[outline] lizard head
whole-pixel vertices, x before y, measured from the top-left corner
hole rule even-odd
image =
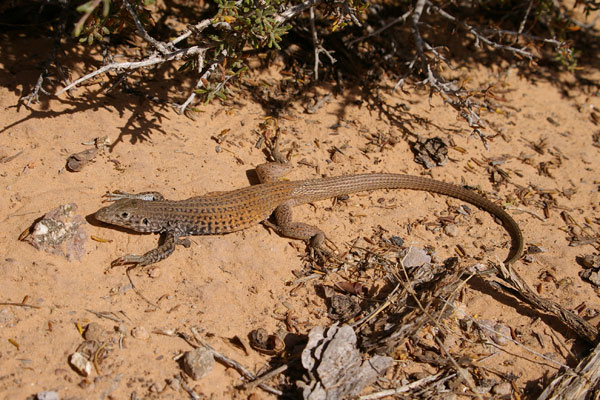
[[[143,209],[151,202],[137,199],[121,199],[108,206],[102,208],[93,215],[98,220],[110,224],[131,229],[138,232],[158,232],[162,230],[162,225],[159,221],[155,221],[151,218],[142,214],[139,210]]]

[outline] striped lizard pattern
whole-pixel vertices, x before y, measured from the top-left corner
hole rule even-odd
[[[505,263],[510,264],[520,258],[523,250],[523,237],[518,224],[503,208],[471,190],[456,185],[418,176],[386,173],[364,174],[297,181],[286,181],[277,179],[290,170],[286,164],[268,163],[256,167],[261,184],[225,192],[216,192],[179,201],[167,200],[158,192],[131,194],[118,192],[107,195],[114,203],[97,211],[94,218],[106,223],[131,229],[138,232],[158,232],[166,235],[162,245],[142,255],[126,255],[114,261],[112,265],[134,264],[149,265],[168,257],[178,244],[188,247],[190,242],[182,236],[223,234],[245,229],[266,220],[273,214],[276,223],[270,225],[281,235],[292,238],[306,240],[315,248],[321,248],[325,239],[324,233],[319,228],[292,220],[292,207],[303,204],[358,192],[380,189],[406,189],[430,192],[450,196],[472,204],[490,213],[499,219],[511,237],[511,249]]]

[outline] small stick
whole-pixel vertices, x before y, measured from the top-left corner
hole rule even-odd
[[[212,352],[216,360],[227,366],[235,369],[248,380],[255,380],[257,377],[242,365],[234,360],[220,353],[201,338],[196,328],[191,328],[193,334],[194,340]],[[284,393],[263,383],[257,385],[262,389],[268,392],[280,396]],[[195,348],[199,346],[194,343],[188,335],[182,332],[178,332],[179,336],[183,338],[189,344]]]
[[[137,288],[133,282],[133,281],[130,275],[130,270],[136,267],[134,266],[133,266],[126,269],[126,274],[135,293],[137,294],[150,305],[156,308],[156,309],[160,309],[160,306],[157,305],[153,303],[144,296]]]
[[[437,373],[439,374],[429,376],[412,382],[406,385],[392,389],[389,389],[378,392],[365,395],[359,397],[360,400],[374,400],[407,392],[418,387],[433,381],[437,380],[443,373]],[[452,374],[452,377],[456,376],[456,374]]]
[[[248,382],[240,386],[241,389],[251,389],[257,386],[287,370],[289,367],[289,363],[280,366],[261,376],[256,378],[254,381]],[[289,362],[294,361],[293,359]]]
[[[23,303],[4,302],[0,302],[0,306],[10,306],[27,307],[36,309],[40,309],[42,307],[27,304]]]

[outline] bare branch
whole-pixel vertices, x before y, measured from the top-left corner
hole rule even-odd
[[[371,37],[378,35],[392,26],[398,23],[404,23],[411,14],[413,10],[409,10],[401,16],[394,19],[383,26],[372,32],[367,35],[354,39],[348,43],[348,47],[350,47],[357,42],[362,41]]]
[[[525,49],[519,48],[514,47],[509,45],[503,45],[492,41],[487,38],[472,26],[463,21],[456,18],[439,7],[430,3],[429,4],[430,8],[435,11],[441,16],[463,27],[475,37],[476,41],[481,41],[496,50],[503,50],[518,54],[529,59],[535,58],[533,54]]]
[[[157,40],[150,36],[143,26],[138,16],[133,7],[128,0],[122,0],[125,7],[132,17],[137,28],[138,32],[143,39],[149,43],[161,53],[165,56],[174,50],[174,46]]]
[[[19,100],[24,101],[28,107],[32,101],[39,102],[39,92],[43,92],[46,96],[51,94],[43,89],[42,85],[48,74],[48,70],[50,63],[55,57],[55,48],[54,45],[44,65],[43,70],[40,74],[36,83],[32,91],[26,96],[22,96]]]
[[[177,107],[177,113],[183,114],[188,106],[193,101],[196,96],[196,91],[201,88],[205,86],[204,83],[210,76],[212,74],[219,64],[227,54],[224,49],[219,59],[212,64],[199,79],[195,87],[192,92],[188,98],[181,106]],[[203,59],[202,62],[203,65]]]
[[[56,93],[57,96],[69,90],[83,82],[108,71],[113,70],[121,71],[122,70],[133,70],[143,68],[170,61],[178,60],[182,58],[203,53],[209,49],[205,47],[193,46],[186,49],[180,49],[165,55],[154,54],[141,61],[135,62],[112,63],[104,66],[78,79]]]
[[[433,382],[437,380],[442,377],[442,373],[440,372],[434,375],[430,375],[424,378],[416,380],[410,383],[396,388],[390,389],[385,390],[366,395],[363,395],[358,398],[361,400],[375,400],[400,394],[408,392],[414,389],[425,385],[430,382]],[[456,374],[452,374],[450,377],[456,376]]]
[[[314,19],[315,19],[314,11],[314,7],[310,7],[310,21],[312,37],[313,42],[314,60],[314,68],[313,66],[314,79],[316,82],[319,78],[318,69],[320,63],[319,58],[319,50],[320,44],[318,38]]]
[[[187,30],[182,34],[171,41],[170,43],[174,45],[185,39],[194,33],[198,34],[208,27],[212,23],[210,19],[206,19],[193,26],[188,26],[188,30]]]
[[[315,82],[319,79],[318,68],[320,64],[319,56],[321,52],[327,55],[333,65],[337,61],[331,54],[331,52],[324,48],[318,38],[315,21],[314,7],[310,7],[310,21],[314,52],[314,66],[313,70]]]
[[[581,360],[575,369],[565,369],[559,372],[540,395],[537,400],[564,399],[577,399],[592,398],[594,390],[597,386],[600,378],[600,344],[598,344],[587,357]]]
[[[292,18],[301,13],[307,9],[313,6],[322,2],[324,0],[306,0],[305,2],[291,7],[283,12],[275,16],[275,23],[280,24]]]
[[[481,31],[487,34],[502,36],[501,35],[519,36],[529,40],[546,43],[553,45],[557,47],[563,45],[563,42],[555,39],[549,38],[545,38],[538,36],[525,33],[521,33],[517,31],[512,31],[499,29],[493,28],[495,29],[489,28],[485,28]]]
[[[530,0],[528,7],[526,11],[525,15],[522,20],[519,27],[518,34],[515,38],[515,41],[512,43],[514,44],[518,40],[518,36],[522,34],[527,20],[530,13],[531,9],[533,5],[533,0]]]
[[[219,352],[211,346],[201,337],[199,331],[193,327],[191,329],[195,341],[206,348],[211,351],[215,359],[221,363],[236,370],[247,379],[251,381],[256,380],[256,376],[241,364]],[[268,392],[280,396],[283,394],[280,390],[275,389],[264,383],[262,383],[257,386]],[[185,333],[181,332],[180,334],[191,346],[193,343]],[[193,347],[199,347],[197,344]]]
[[[61,39],[64,34],[67,18],[67,4],[61,4],[61,12],[53,38],[53,42],[51,50],[44,63],[42,70],[32,91],[28,95],[20,97],[19,101],[25,101],[26,106],[30,106],[33,101],[38,102],[40,92],[46,95],[51,95],[42,87],[44,82],[49,74],[49,70],[52,63],[55,63],[59,74],[59,76],[62,72],[60,65],[56,65],[55,58],[57,49],[59,49],[61,45]]]
[[[418,0],[414,11],[412,15],[412,29],[416,47],[417,53],[421,61],[423,72],[428,68],[426,57],[424,53],[423,47],[423,41],[419,31],[418,26],[426,0]],[[431,72],[429,69],[430,74],[431,76]]]

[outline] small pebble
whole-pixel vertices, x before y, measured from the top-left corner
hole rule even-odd
[[[87,326],[83,336],[87,340],[93,340],[98,342],[102,342],[106,340],[106,332],[103,327],[99,324],[95,322],[90,322]]]
[[[8,327],[10,324],[14,319],[14,315],[6,309],[0,309],[0,327]]]
[[[584,268],[600,268],[600,255],[596,254],[588,254],[581,258],[580,260]]]
[[[535,258],[533,256],[529,255],[525,255],[523,258],[523,262],[530,264],[534,262],[535,262]]]
[[[592,269],[588,269],[580,272],[580,276],[584,279],[588,281],[596,286],[600,286],[600,271],[597,271]]]
[[[454,237],[458,236],[459,232],[459,231],[458,227],[454,224],[449,224],[444,227],[444,233],[448,236],[450,237]]]
[[[412,374],[411,373],[411,378],[415,380],[418,380],[425,379],[431,376],[431,374],[423,371],[419,371]]]
[[[84,356],[80,352],[76,352],[70,355],[69,361],[70,365],[81,375],[85,377],[90,376],[92,369],[92,363]]]
[[[149,391],[152,393],[159,393],[163,392],[166,386],[166,384],[160,384],[154,383],[150,385]]]
[[[182,360],[182,366],[184,371],[194,380],[199,380],[208,374],[212,369],[215,362],[212,352],[204,347],[199,347],[188,352],[186,352]]]
[[[60,398],[57,392],[53,391],[46,391],[42,392],[38,392],[36,395],[37,400],[60,400]]]
[[[492,393],[498,396],[510,396],[512,393],[512,387],[510,383],[508,382],[502,382],[500,383],[495,385],[492,390]]]
[[[511,334],[510,328],[506,325],[499,323],[495,323],[490,320],[482,319],[478,321],[481,328],[482,333],[489,337],[492,341],[501,346],[505,346],[510,342]],[[491,329],[485,329],[484,327],[487,327]]]
[[[393,236],[391,237],[390,238],[390,242],[395,245],[400,247],[404,245],[404,241],[401,237],[397,236]]]
[[[477,385],[474,389],[475,393],[484,394],[488,393],[490,391],[490,387],[489,386],[481,385]]]
[[[162,271],[160,267],[153,267],[155,268],[151,268],[148,272],[149,277],[153,278],[157,278],[161,276]]]
[[[493,334],[491,337],[494,342],[501,346],[505,346],[510,343],[511,333],[511,332],[510,328],[506,325],[499,323],[498,323],[494,325],[494,330],[500,334]]]
[[[531,254],[533,254],[544,253],[548,251],[546,249],[539,246],[532,245],[528,247],[526,253]]]
[[[181,388],[181,384],[179,380],[177,379],[171,379],[166,383],[168,383],[171,389],[175,391],[179,391]]]
[[[131,331],[132,338],[133,337],[137,339],[144,340],[150,339],[149,338],[149,334],[146,329],[145,327],[141,326],[137,327],[134,327]]]

